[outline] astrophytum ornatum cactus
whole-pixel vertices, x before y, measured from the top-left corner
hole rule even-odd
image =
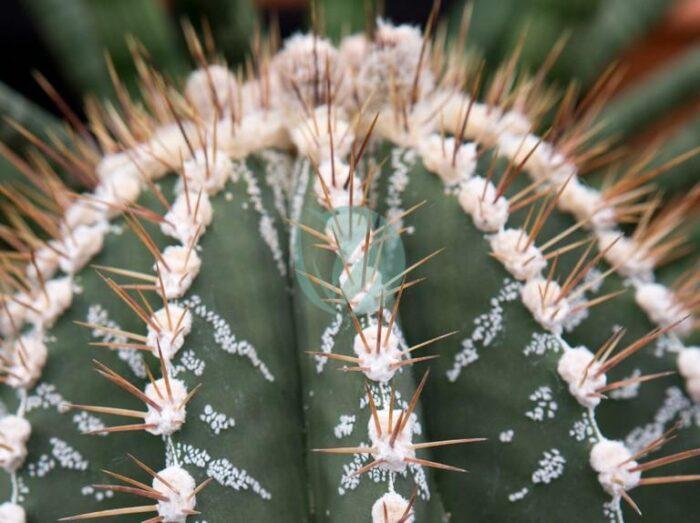
[[[205,52],[191,31],[187,40],[199,67],[179,89],[136,52],[142,94],[137,102],[115,78],[119,105],[87,104],[88,126],[66,130],[71,143],[45,142],[25,131],[34,150],[24,159],[3,146],[2,153],[25,175],[25,182],[4,187],[2,336],[3,417],[0,421],[0,464],[5,470],[0,522],[106,519],[149,522],[332,521],[387,523],[430,521],[606,521],[645,512],[650,520],[690,520],[697,511],[696,485],[700,411],[700,349],[690,346],[700,304],[697,271],[685,272],[667,286],[654,272],[685,249],[681,228],[698,202],[698,188],[665,206],[652,189],[656,176],[685,157],[657,168],[639,157],[611,166],[605,142],[595,141],[609,91],[605,76],[578,104],[572,88],[560,95],[543,82],[557,51],[532,75],[510,59],[487,84],[460,48],[430,41],[418,29],[379,21],[369,35],[347,36],[338,47],[318,35],[294,35],[274,54],[261,45],[247,73],[236,74]],[[583,181],[580,175],[604,164],[610,173],[601,189]],[[88,185],[82,192],[68,189],[67,175]]]

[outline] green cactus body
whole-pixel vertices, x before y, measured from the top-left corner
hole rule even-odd
[[[243,81],[220,64],[194,71],[181,95],[139,61],[149,113],[120,92],[121,110],[90,108],[91,127],[101,148],[78,141],[79,154],[54,153],[62,167],[95,182],[92,192],[76,197],[61,184],[47,162],[10,159],[39,191],[16,191],[2,238],[17,251],[5,257],[0,325],[5,341],[2,401],[8,414],[0,419],[0,464],[10,472],[2,481],[8,502],[0,506],[0,519],[10,522],[117,518],[151,523],[197,521],[321,521],[391,523],[519,520],[620,521],[638,505],[654,519],[686,517],[692,508],[693,456],[697,432],[700,392],[700,352],[682,344],[696,323],[698,275],[690,272],[673,288],[654,283],[654,269],[674,255],[676,229],[697,202],[697,189],[665,211],[643,199],[653,175],[633,171],[600,192],[579,180],[588,149],[579,148],[602,104],[575,114],[566,95],[551,136],[537,137],[531,130],[553,104],[540,76],[516,76],[513,63],[501,69],[480,104],[462,93],[465,57],[431,47],[418,29],[378,22],[370,42],[361,34],[342,40],[339,50],[315,35],[296,35],[273,57],[255,56],[258,75]],[[619,222],[638,219],[640,228],[621,237]],[[205,61],[200,43],[187,34],[195,59]],[[581,118],[566,129],[569,112]]]

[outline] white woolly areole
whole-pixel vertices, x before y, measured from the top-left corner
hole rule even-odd
[[[45,285],[45,290],[36,290],[34,298],[31,303],[32,309],[26,308],[26,317],[27,321],[39,327],[44,327],[49,328],[53,326],[56,320],[72,303],[73,295],[72,279],[68,276],[47,281]]]
[[[499,153],[508,158],[515,164],[519,164],[528,157],[524,167],[535,180],[547,180],[558,185],[563,183],[576,173],[576,168],[572,163],[568,162],[564,156],[554,150],[551,144],[541,141],[541,138],[533,134],[517,135],[506,133],[499,137],[498,144]]]
[[[458,196],[458,200],[463,210],[471,216],[476,227],[480,230],[487,232],[495,232],[503,228],[509,216],[509,207],[508,202],[504,196],[501,196],[494,201],[496,194],[496,188],[490,181],[476,175],[461,185]]]
[[[340,63],[344,64],[346,68],[353,77],[357,75],[371,49],[371,43],[362,32],[358,34],[352,35],[343,38],[339,46]]]
[[[327,77],[331,78],[331,98],[342,99],[338,94],[338,90],[342,88],[343,76],[338,62],[338,53],[329,40],[310,34],[297,34],[286,40],[283,48],[273,59],[271,65],[274,100],[292,119],[303,113],[306,106],[311,108],[327,103],[328,97]]]
[[[48,350],[39,333],[33,333],[22,336],[20,339],[11,342],[11,353],[7,359],[9,362],[6,382],[10,387],[29,389],[33,387],[41,376],[42,370],[46,363],[48,355]]]
[[[424,164],[427,169],[436,174],[448,185],[456,184],[471,177],[476,169],[476,143],[463,143],[457,147],[456,156],[454,152],[456,140],[452,137],[443,137],[437,134],[432,134],[420,143],[419,150]]]
[[[222,150],[209,148],[205,153],[204,149],[196,150],[193,158],[186,160],[183,165],[183,173],[187,181],[189,191],[197,193],[201,188],[209,194],[215,194],[222,190],[233,171],[233,165],[231,160]]]
[[[502,110],[474,100],[471,104],[466,126],[463,134],[465,139],[473,139],[487,147],[493,146],[497,141],[499,134],[499,125],[502,115]],[[460,134],[471,98],[460,92],[452,92],[444,96],[446,101],[440,106],[437,119],[453,134]]]
[[[638,465],[637,461],[631,460],[632,454],[621,441],[603,440],[594,445],[590,454],[590,465],[598,474],[598,479],[604,490],[614,496],[619,496],[622,490],[628,491],[638,485],[641,477],[641,471],[634,472],[630,470]]]
[[[24,509],[19,505],[9,502],[4,503],[0,504],[0,520],[4,523],[26,523],[26,514]]]
[[[377,310],[379,306],[379,301],[383,287],[383,282],[382,275],[380,270],[376,270],[372,267],[367,267],[363,287],[362,272],[362,263],[358,263],[345,269],[340,274],[338,280],[341,289],[347,298],[352,309],[359,313],[368,311],[373,312]],[[350,271],[352,278],[347,272]]]
[[[436,98],[431,97],[420,101],[406,110],[395,110],[393,106],[382,109],[377,119],[373,132],[373,136],[379,136],[401,147],[418,149],[428,135],[434,131],[436,126],[435,120]]]
[[[494,255],[517,280],[528,280],[539,276],[547,263],[541,251],[532,242],[528,247],[528,233],[520,229],[504,229],[488,237],[491,248]]]
[[[556,303],[557,299],[561,292],[561,288],[557,282],[552,280],[549,283],[542,278],[534,278],[526,282],[521,289],[521,297],[525,306],[529,309],[536,321],[546,329],[556,334],[561,334],[563,326],[571,312],[571,305],[565,297],[560,300]]]
[[[156,426],[153,428],[145,429],[150,433],[156,435],[168,435],[172,434],[180,429],[186,420],[186,407],[184,404],[188,392],[185,384],[181,380],[170,378],[169,381],[171,396],[169,395],[165,380],[162,378],[153,383],[149,383],[144,390],[145,395],[159,405],[161,410],[159,411],[149,404],[146,405],[148,410],[144,423]]]
[[[146,174],[151,178],[160,178],[169,171],[180,167],[182,159],[188,159],[191,153],[188,144],[195,149],[199,147],[199,139],[197,127],[193,122],[182,121],[179,125],[175,123],[168,124],[157,128],[146,146],[147,152],[153,166]],[[187,139],[183,135],[183,129]]]
[[[328,112],[328,106],[324,104],[314,109],[314,115],[305,118],[292,128],[290,132],[291,140],[301,155],[309,157],[316,164],[330,159],[333,153],[338,158],[346,158],[354,139],[354,135],[344,112],[336,107],[331,108],[330,125],[329,131]]]
[[[168,309],[162,308],[154,312],[150,319],[159,329],[159,331],[149,325],[147,335],[147,344],[154,348],[153,352],[155,356],[158,356],[158,347],[160,347],[164,360],[171,360],[184,343],[184,338],[190,333],[192,325],[192,317],[191,313],[188,309],[172,304],[168,304]]]
[[[409,508],[409,502],[400,495],[394,492],[388,492],[376,500],[372,507],[371,513],[372,519],[372,523],[414,523],[414,512],[412,508],[407,512]]]
[[[203,191],[199,192],[192,192],[179,194],[164,217],[160,227],[163,233],[180,241],[184,245],[188,245],[192,242],[200,229],[200,235],[211,224],[213,213],[211,202],[206,192]]]
[[[105,233],[107,229],[105,224],[99,223],[95,225],[80,225],[73,230],[64,237],[61,247],[61,252],[66,255],[59,258],[59,265],[62,271],[68,274],[74,274],[80,271],[96,254],[100,252],[103,246]]]
[[[174,465],[158,472],[158,476],[169,484],[165,484],[155,476],[152,483],[153,488],[160,494],[168,498],[168,501],[158,501],[157,507],[158,515],[162,517],[164,523],[185,523],[188,515],[187,512],[193,511],[196,506],[196,496],[192,495],[195,488],[195,482],[191,475],[186,471],[178,466]]]
[[[217,108],[225,114],[230,112],[231,106],[237,98],[236,91],[236,80],[232,72],[226,67],[214,64],[205,68],[201,68],[191,73],[186,82],[185,93],[186,97],[194,107],[203,120],[208,121],[217,113]]]
[[[527,116],[520,112],[515,110],[511,110],[502,114],[496,126],[499,134],[504,133],[509,133],[515,135],[525,135],[529,134],[532,128],[532,125]]]
[[[62,252],[61,247],[61,242],[55,240],[51,240],[47,243],[51,246],[45,246],[38,249],[34,250],[34,262],[27,265],[26,270],[27,277],[31,279],[33,282],[38,283],[39,279],[39,274],[43,280],[51,278],[57,270],[59,265],[59,256],[58,251]]]
[[[407,468],[406,458],[415,459],[415,452],[412,446],[413,426],[414,420],[413,416],[409,417],[402,430],[398,434],[392,447],[391,443],[392,435],[402,411],[398,409],[393,410],[391,431],[389,425],[389,408],[377,411],[381,433],[377,432],[374,418],[371,414],[368,424],[368,431],[373,450],[372,454],[375,460],[382,460],[381,468],[395,472],[402,472]]]
[[[181,246],[167,246],[161,255],[166,265],[159,261],[155,264],[155,269],[159,272],[162,279],[166,299],[172,299],[181,297],[189,288],[201,269],[201,260],[193,248]]]
[[[561,378],[567,382],[570,392],[582,406],[589,408],[597,406],[600,402],[601,398],[595,395],[597,389],[606,385],[606,375],[602,372],[598,377],[596,374],[600,367],[599,363],[594,361],[594,354],[584,347],[577,347],[565,351],[560,358],[558,362],[557,370]]]
[[[653,277],[654,260],[648,255],[648,251],[642,246],[638,244],[632,239],[623,235],[622,231],[616,230],[604,230],[596,232],[600,251],[607,250],[605,254],[606,261],[622,275],[644,281],[650,281]]]
[[[102,180],[96,188],[94,193],[95,205],[104,207],[104,213],[109,217],[115,217],[123,211],[124,206],[134,203],[139,197],[141,190],[141,175],[138,173],[123,173],[112,175]]]
[[[217,145],[233,158],[243,158],[251,153],[272,147],[283,149],[289,148],[290,144],[285,125],[286,121],[281,111],[260,110],[243,116],[237,124],[233,127],[230,119],[220,122],[220,129],[217,133]]]
[[[694,347],[684,348],[679,352],[677,359],[677,365],[679,373],[685,378],[687,391],[691,398],[696,402],[700,402],[700,348]]]
[[[0,419],[0,447],[0,466],[8,472],[11,473],[19,469],[23,463],[27,455],[27,449],[26,445],[31,433],[31,425],[26,419],[13,415],[9,415]]]
[[[401,362],[403,354],[399,347],[398,337],[392,332],[388,332],[388,326],[382,325],[381,338],[378,351],[377,346],[379,336],[377,324],[366,327],[362,331],[364,338],[369,348],[369,352],[359,333],[355,335],[353,350],[360,359],[359,366],[368,369],[363,372],[367,378],[373,381],[386,382],[392,378],[398,369],[395,365]]]
[[[348,182],[347,190],[344,186],[349,174],[349,166],[336,158],[333,164],[331,161],[325,161],[319,165],[314,184],[314,189],[318,203],[324,207],[329,208],[328,199],[332,208],[337,209],[350,206],[350,183]],[[364,201],[364,195],[361,182],[353,172],[354,179],[353,182],[353,206],[361,206]],[[319,178],[319,175],[323,180],[323,184]]]
[[[639,283],[636,287],[635,298],[636,302],[646,313],[652,322],[661,327],[666,327],[679,321],[690,314],[685,308],[677,299],[672,290],[659,283]],[[670,330],[680,336],[687,336],[692,330],[693,320],[692,316],[690,316]]]
[[[15,334],[16,330],[20,330],[24,324],[27,317],[28,309],[24,306],[16,301],[11,299],[4,299],[4,305],[0,305],[0,333],[4,336],[10,336]],[[15,299],[25,303],[31,304],[32,299],[22,293],[15,294]]]
[[[560,192],[558,201],[558,205],[561,210],[571,213],[579,220],[588,220],[588,223],[595,229],[608,229],[616,226],[616,217],[613,209],[607,206],[604,199],[599,191],[580,182],[576,179],[572,179],[567,184]]]
[[[117,180],[136,177],[140,178],[142,172],[147,174],[154,169],[155,160],[148,153],[144,145],[139,145],[123,151],[113,153],[109,153],[103,156],[98,163],[95,169],[97,175],[100,180]]]
[[[92,225],[107,219],[106,207],[94,201],[87,201],[92,199],[92,194],[85,195],[89,200],[82,199],[75,202],[69,206],[64,214],[64,223],[62,226],[64,233],[74,229],[81,225]]]
[[[395,26],[380,19],[374,33],[374,41],[369,54],[365,56],[357,76],[356,82],[359,99],[364,103],[369,103],[369,113],[394,102],[409,108],[420,58],[423,36],[419,28],[406,25]],[[424,97],[432,91],[435,83],[428,63],[424,59],[418,83],[418,99]]]

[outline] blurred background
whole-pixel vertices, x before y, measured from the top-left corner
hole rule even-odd
[[[467,45],[485,57],[492,70],[509,54],[522,34],[526,34],[523,56],[525,65],[538,66],[562,33],[570,34],[567,45],[550,79],[563,85],[574,80],[585,90],[610,63],[617,62],[624,69],[623,79],[607,112],[613,116],[611,131],[636,148],[665,139],[661,160],[700,144],[700,0],[472,0],[473,16]],[[188,18],[201,30],[202,19],[209,21],[218,47],[231,65],[243,62],[255,32],[277,25],[283,37],[310,28],[311,15],[310,2],[303,0],[3,0],[0,21],[0,44],[5,51],[0,59],[0,113],[12,116],[28,127],[40,131],[55,127],[60,112],[34,79],[33,72],[39,70],[65,99],[69,107],[80,116],[83,97],[90,92],[102,98],[114,97],[103,55],[108,51],[126,84],[133,84],[134,72],[125,39],[128,34],[143,42],[158,66],[175,77],[183,77],[192,66],[181,33],[181,20]],[[380,12],[396,23],[425,24],[433,3],[429,0],[320,0],[314,3],[321,31],[335,40],[346,33],[362,30],[371,13]],[[465,4],[465,0],[442,0],[439,22],[456,32]],[[700,176],[700,162],[696,159],[682,165],[684,185]],[[22,146],[18,136],[3,120],[0,124],[0,139],[14,146]]]

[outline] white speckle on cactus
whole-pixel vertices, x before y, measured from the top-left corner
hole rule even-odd
[[[102,248],[104,241],[104,236],[107,230],[104,223],[99,223],[91,226],[85,225],[80,225],[73,230],[66,234],[60,248],[63,255],[59,257],[59,265],[62,271],[68,274],[74,274],[81,270]]]
[[[83,433],[91,432],[97,436],[107,436],[106,432],[99,432],[107,427],[98,417],[92,415],[85,411],[83,411],[73,415],[72,420],[82,434]]]
[[[59,463],[62,468],[69,470],[77,470],[84,471],[88,469],[89,463],[79,452],[64,441],[58,438],[54,437],[49,440],[51,445],[53,458]]]
[[[27,442],[31,434],[32,429],[30,424],[26,419],[13,415],[8,415],[0,418],[0,466],[9,473],[15,472],[23,464],[27,454]]]
[[[523,354],[526,356],[535,355],[540,356],[544,355],[547,351],[558,353],[562,347],[557,337],[549,333],[544,333],[536,332],[532,334],[530,342],[523,350]]]
[[[597,232],[599,248],[602,252],[606,250],[605,255],[606,261],[622,275],[640,280],[648,281],[652,279],[652,273],[654,266],[654,260],[650,258],[647,250],[632,239],[624,237],[622,232],[614,230],[603,230]]]
[[[394,492],[388,492],[376,500],[372,507],[371,513],[372,519],[372,523],[414,523],[414,512],[408,501],[400,495]]]
[[[233,173],[233,165],[231,160],[222,150],[210,148],[204,149],[197,149],[192,158],[185,160],[182,171],[184,176],[187,180],[187,187],[189,191],[197,193],[200,189],[206,191],[209,195],[215,194],[222,190],[226,183]],[[185,188],[181,183],[180,187]]]
[[[190,371],[196,376],[202,376],[206,366],[205,362],[201,359],[197,357],[194,350],[185,350],[182,354],[178,365],[174,367],[172,374],[173,376],[177,376],[181,372],[185,371]]]
[[[686,389],[690,397],[696,402],[700,403],[700,348],[693,347],[691,348],[685,348],[679,352],[677,359],[677,364],[679,372],[685,379]]]
[[[203,233],[207,226],[209,226],[212,220],[213,211],[210,200],[206,192],[189,192],[188,194],[182,193],[178,195],[170,209],[166,214],[160,228],[163,233],[178,240],[184,245],[190,244],[195,238],[199,234]]]
[[[585,411],[581,419],[575,421],[572,427],[569,431],[569,435],[579,442],[587,440],[592,443],[598,442],[597,441],[595,430],[591,422],[591,418],[588,412]]]
[[[17,339],[11,342],[11,353],[6,360],[7,372],[6,382],[10,387],[29,389],[33,387],[41,376],[42,369],[46,363],[48,355],[48,351],[40,333],[32,332]]]
[[[571,179],[561,190],[558,200],[558,206],[562,210],[570,213],[579,220],[583,221],[587,221],[589,225],[596,229],[608,229],[615,226],[616,222],[616,216],[614,210],[607,205],[599,191],[595,189],[583,184],[576,179]]]
[[[510,429],[509,429],[499,433],[499,441],[503,443],[509,443],[513,441],[514,435],[514,430]]]
[[[58,392],[53,384],[45,383],[40,383],[27,398],[25,412],[28,413],[39,408],[44,409],[48,409],[51,407],[59,407],[64,401],[62,395]]]
[[[127,348],[120,348],[117,352],[118,356],[121,360],[126,362],[134,374],[140,378],[146,378],[147,374],[145,368],[144,362],[139,351]],[[92,304],[88,309],[85,322],[96,325],[100,325],[112,329],[121,330],[121,326],[109,318],[108,311],[98,304]],[[128,341],[126,337],[98,329],[93,329],[90,334],[95,338],[100,339],[105,342],[114,342],[118,344],[122,344]]]
[[[472,176],[476,168],[476,144],[472,143],[458,144],[455,152],[456,139],[452,137],[446,137],[436,134],[432,134],[420,142],[419,149],[423,162],[427,169],[436,174],[448,185],[453,185],[466,180]]]
[[[197,111],[200,117],[205,121],[210,121],[216,115],[231,114],[231,105],[237,101],[236,87],[237,83],[233,73],[226,67],[214,64],[207,67],[196,70],[188,77],[185,89],[185,96]]]
[[[0,504],[0,520],[4,523],[26,523],[26,514],[22,506],[9,502],[4,503]]]
[[[570,392],[582,406],[589,408],[595,407],[600,403],[601,398],[596,391],[606,385],[606,373],[598,373],[601,364],[594,360],[594,356],[585,346],[576,348],[568,349],[563,353],[558,362],[557,370],[562,379],[568,384]]]
[[[369,380],[381,382],[388,382],[398,370],[398,365],[402,359],[403,353],[399,346],[398,337],[392,332],[388,332],[388,326],[382,325],[380,340],[378,324],[374,324],[362,329],[362,335],[356,333],[353,345],[354,352],[360,359],[359,366],[365,369],[363,373]]]
[[[183,381],[171,378],[167,382],[162,378],[147,385],[144,391],[146,396],[158,405],[160,409],[156,409],[153,405],[147,404],[148,412],[145,418],[145,424],[155,426],[146,430],[152,434],[159,435],[169,435],[179,430],[185,422],[186,416],[185,402],[188,392]]]
[[[335,107],[330,108],[330,123],[328,114],[329,110],[328,105],[324,104],[314,109],[313,115],[307,117],[289,131],[291,139],[300,154],[307,157],[317,164],[327,161],[334,155],[338,158],[346,158],[354,139],[354,134],[343,111]],[[344,172],[347,173],[347,165]]]
[[[546,419],[553,419],[556,415],[558,408],[558,404],[553,399],[552,389],[548,386],[540,386],[536,391],[529,395],[529,399],[534,405],[533,409],[525,413],[525,416],[534,421],[542,422]]]
[[[496,190],[494,186],[490,181],[476,175],[461,185],[458,196],[458,200],[463,210],[471,216],[476,227],[480,230],[487,232],[496,232],[504,227],[509,215],[509,203],[503,195],[496,198]]]
[[[658,283],[639,283],[636,288],[635,297],[636,302],[646,313],[651,321],[662,327],[667,327],[679,322],[671,331],[681,336],[685,336],[692,331],[693,323],[693,319],[685,308],[677,299],[672,290]]]
[[[152,314],[150,320],[154,325],[148,324],[147,343],[153,350],[154,355],[158,357],[158,349],[160,349],[164,359],[168,361],[172,359],[184,343],[184,338],[188,335],[191,330],[192,324],[192,315],[188,309],[172,304],[168,304],[167,308],[162,308]]]
[[[488,237],[493,254],[517,280],[529,280],[540,275],[547,263],[541,251],[528,238],[528,233],[520,229],[504,229]]]
[[[527,487],[523,487],[523,488],[515,492],[508,495],[508,499],[510,502],[514,502],[522,500],[529,492],[529,490]]]
[[[338,423],[333,430],[334,434],[337,439],[341,439],[348,436],[352,434],[356,417],[353,415],[341,415]]]
[[[563,327],[571,312],[571,306],[566,297],[559,298],[561,292],[561,288],[557,282],[553,281],[548,282],[541,278],[536,278],[526,282],[526,283],[521,289],[521,296],[524,304],[530,311],[535,319],[541,326],[555,334],[561,334]]]
[[[211,430],[217,435],[226,430],[235,426],[235,420],[223,413],[215,411],[211,405],[207,404],[204,408],[203,412],[200,416],[200,420],[208,424]]]
[[[270,371],[266,364],[261,360],[254,347],[247,341],[243,340],[239,341],[233,333],[232,329],[229,323],[216,312],[207,308],[202,302],[198,295],[193,295],[182,301],[181,305],[188,307],[193,314],[203,319],[211,325],[214,329],[214,340],[222,349],[228,353],[246,357],[256,369],[260,371],[263,376],[267,381],[272,382],[275,380],[274,376]]]
[[[52,327],[56,320],[70,305],[73,299],[73,283],[71,277],[64,277],[47,281],[43,290],[37,291],[30,308],[26,310],[26,319],[35,326],[48,328]]]
[[[452,382],[456,381],[461,373],[462,369],[478,360],[479,356],[476,347],[477,343],[487,348],[496,338],[503,328],[503,304],[517,299],[521,283],[506,278],[497,295],[490,300],[491,309],[474,319],[475,327],[469,338],[462,340],[462,348],[455,356],[452,366],[446,373],[448,380]]]
[[[667,387],[661,406],[650,417],[653,421],[645,425],[633,429],[625,438],[625,443],[632,453],[636,453],[640,451],[665,432],[674,421],[681,420],[685,426],[692,424],[696,426],[700,425],[700,404],[693,403],[678,386]]]
[[[598,479],[604,490],[614,496],[619,496],[622,490],[629,490],[638,485],[642,473],[638,471],[631,471],[639,464],[632,459],[633,455],[627,447],[620,441],[614,441],[605,439],[595,444],[591,450],[590,461],[591,466],[598,474]]]
[[[368,424],[368,432],[372,447],[372,454],[376,461],[381,461],[380,468],[396,472],[404,472],[407,465],[406,459],[415,459],[415,452],[412,447],[413,427],[414,420],[410,416],[392,443],[393,433],[402,413],[400,409],[393,410],[390,428],[389,423],[389,408],[377,410],[380,432],[376,428],[374,417],[370,416]]]
[[[534,471],[531,478],[534,484],[548,484],[552,481],[560,477],[564,472],[566,460],[558,449],[554,448],[543,452],[543,456],[538,462],[539,468]]]
[[[258,181],[244,162],[236,162],[235,167],[235,172],[237,176],[241,176],[245,181],[247,186],[247,194],[254,209],[260,216],[259,229],[261,236],[269,248],[271,252],[279,273],[283,276],[287,275],[287,270],[285,256],[280,246],[279,236],[274,219],[264,206]]]
[[[153,478],[152,486],[160,494],[166,497],[168,500],[159,500],[157,504],[157,512],[164,522],[171,523],[185,523],[189,512],[193,511],[196,505],[196,496],[194,495],[195,481],[189,473],[180,467],[175,466],[171,466],[158,473],[158,476]]]
[[[164,291],[166,299],[171,299],[181,297],[189,288],[199,272],[201,265],[201,260],[193,248],[181,246],[167,246],[162,254],[163,261],[156,261],[156,270],[158,271],[163,282]]]

